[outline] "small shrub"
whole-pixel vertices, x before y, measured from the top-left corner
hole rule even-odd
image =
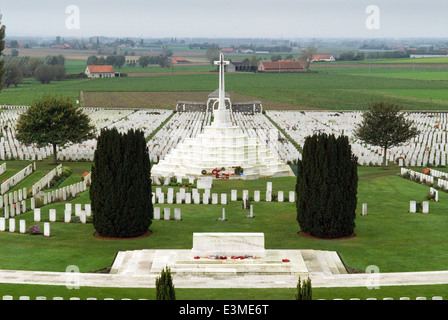
[[[70,167],[63,166],[61,169],[62,173],[62,176],[66,178],[70,176],[72,173],[72,169],[68,168]]]

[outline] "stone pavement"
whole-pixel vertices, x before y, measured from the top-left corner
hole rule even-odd
[[[157,250],[136,250],[123,252],[116,259],[110,274],[96,273],[52,272],[34,271],[0,270],[0,283],[53,285],[90,287],[154,288],[157,272],[151,272],[154,257],[164,251]],[[306,265],[305,272],[310,277],[313,287],[373,287],[407,285],[417,285],[448,284],[448,271],[414,272],[380,273],[367,273],[347,274],[345,268],[341,268],[341,262],[336,252],[315,250],[299,250]],[[298,274],[303,278],[304,273],[258,273],[249,274],[242,272],[230,272],[226,270],[219,272],[181,272],[172,274],[175,287],[180,288],[295,288],[298,280]],[[292,251],[286,251],[278,250],[282,257],[293,257]],[[177,254],[182,256],[184,250],[170,250],[170,255]]]
[[[78,285],[82,287],[121,287],[150,288],[155,287],[155,275],[106,274],[94,273],[77,273],[30,271],[0,270],[0,283],[54,285],[71,286]],[[336,275],[310,274],[313,287],[352,287],[381,286],[416,285],[448,284],[448,271],[433,271],[427,272],[380,273],[374,274],[342,274]],[[178,288],[296,288],[298,277],[294,275],[284,275],[280,276],[270,275],[245,275],[222,278],[217,277],[179,276],[173,275],[174,285]]]

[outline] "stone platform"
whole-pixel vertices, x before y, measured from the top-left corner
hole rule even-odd
[[[157,276],[165,266],[170,267],[174,279],[193,277],[200,279],[201,277],[205,278],[233,279],[244,275],[259,276],[275,276],[280,278],[284,276],[305,277],[314,274],[320,274],[324,276],[347,274],[345,267],[336,252],[332,251],[310,250],[265,250],[265,258],[230,259],[232,258],[222,259],[203,258],[197,259],[191,256],[191,250],[186,249],[180,250],[145,250],[123,251],[118,253],[111,269],[110,274],[140,276]]]

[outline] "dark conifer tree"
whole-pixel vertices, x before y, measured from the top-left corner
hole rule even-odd
[[[296,191],[297,220],[302,231],[320,238],[336,238],[350,235],[354,232],[357,200],[357,185],[358,181],[357,170],[357,159],[352,153],[348,138],[344,136],[337,138],[333,135],[320,134],[307,137],[303,148],[302,159],[298,161],[298,171]]]
[[[121,134],[115,129],[104,129],[99,136],[92,169],[92,183],[90,189],[90,194],[93,216],[93,225],[100,236],[126,238],[139,236],[147,232],[153,217],[153,209],[151,195],[150,163],[147,146],[142,132],[132,130],[125,134]]]

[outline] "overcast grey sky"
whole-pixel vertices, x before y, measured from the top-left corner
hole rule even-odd
[[[68,36],[157,37],[236,37],[241,38],[254,37],[258,38],[347,37],[364,37],[368,38],[389,37],[393,38],[414,37],[439,37],[448,38],[448,0],[252,0],[229,0],[225,1],[207,0],[172,0],[168,1],[138,0],[125,1],[107,0],[1,0],[0,11],[3,16],[2,21],[7,27],[7,35],[14,36],[23,35]],[[379,29],[370,29],[365,25],[371,14],[365,13],[368,5],[375,5],[379,10]],[[73,29],[75,15],[66,13],[66,8],[74,4],[79,10],[79,29]],[[67,19],[71,20],[68,29]]]

